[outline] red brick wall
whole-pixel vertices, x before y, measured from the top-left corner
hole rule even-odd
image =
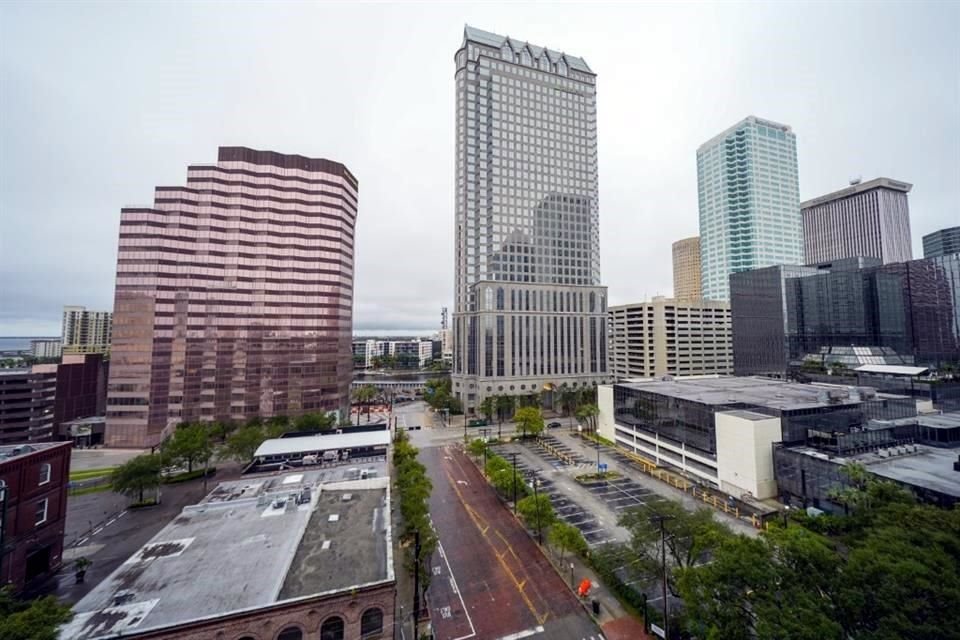
[[[304,640],[319,640],[321,624],[333,616],[340,616],[344,621],[344,640],[359,640],[362,613],[372,607],[379,607],[383,614],[383,630],[380,635],[370,637],[385,640],[393,639],[395,584],[391,584],[364,589],[352,595],[348,593],[292,603],[275,605],[255,612],[228,615],[210,621],[180,625],[163,630],[135,635],[133,630],[129,630],[124,636],[147,640],[238,640],[249,637],[255,640],[274,640],[281,631],[290,626],[300,627]]]
[[[61,566],[62,547],[67,507],[67,486],[69,471],[71,443],[63,444],[0,462],[0,479],[6,483],[7,489],[5,516],[4,554],[0,568],[0,584],[12,583],[16,591],[23,587],[26,576],[26,560],[29,555],[39,549],[50,547],[50,568],[52,572]],[[35,522],[37,506],[43,499],[47,500],[47,520],[38,526]],[[42,464],[51,464],[50,481],[40,485],[40,470]]]

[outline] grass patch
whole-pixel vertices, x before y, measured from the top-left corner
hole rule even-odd
[[[613,480],[621,478],[622,476],[619,472],[611,471],[607,471],[609,472],[583,474],[576,476],[575,481],[582,483],[586,483],[609,480]]]
[[[582,436],[585,439],[595,442],[599,441],[602,444],[611,447],[615,447],[615,443],[604,437],[597,434],[589,433],[583,433]]]
[[[115,467],[110,467],[108,468],[101,468],[73,471],[69,473],[69,481],[78,481],[109,475],[114,471]]]
[[[163,478],[163,484],[176,484],[204,477],[204,469],[198,469],[191,472],[186,472]],[[210,467],[207,471],[207,475],[212,477],[216,472],[216,467]]]
[[[68,490],[68,496],[78,496],[102,492],[110,490],[110,483],[96,486]]]

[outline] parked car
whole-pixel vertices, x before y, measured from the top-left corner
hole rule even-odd
[[[562,426],[560,422],[552,422],[547,425],[547,427],[551,429],[558,428]]]

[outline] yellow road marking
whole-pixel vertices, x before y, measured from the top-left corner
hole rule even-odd
[[[517,589],[519,594],[535,619],[542,625],[549,616],[549,613],[541,614],[537,611],[530,599],[523,589],[526,583],[526,579],[521,583],[511,569],[502,557],[508,552],[519,560],[512,547],[503,536],[499,530],[494,530],[498,537],[505,543],[507,547],[502,556],[493,545],[492,541],[486,533],[490,525],[483,526],[480,521],[485,521],[465,500],[459,487],[449,470],[444,469],[450,484],[476,527],[491,548],[498,561]]]

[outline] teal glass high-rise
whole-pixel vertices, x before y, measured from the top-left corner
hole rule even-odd
[[[789,126],[750,116],[698,147],[697,156],[702,292],[705,299],[729,301],[729,274],[780,264],[801,264],[803,259],[803,242],[798,183],[798,171],[795,135]]]

